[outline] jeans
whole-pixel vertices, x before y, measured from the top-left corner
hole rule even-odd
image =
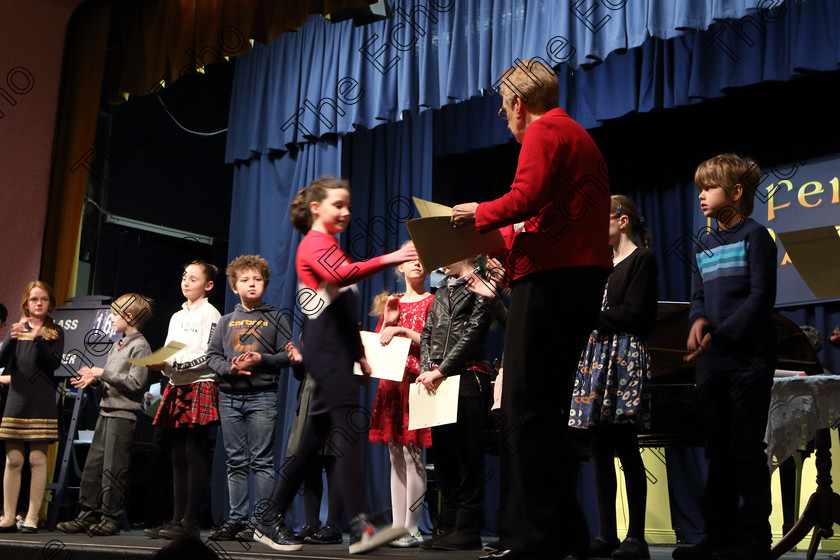
[[[275,474],[274,467],[274,449],[275,425],[277,414],[277,398],[274,390],[247,394],[219,394],[219,407],[224,445],[227,457],[227,467],[230,513],[230,519],[245,522],[249,520],[249,470],[254,472],[254,486],[256,501],[271,495],[274,485]]]

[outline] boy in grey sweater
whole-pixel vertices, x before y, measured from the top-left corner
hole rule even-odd
[[[116,333],[122,334],[120,340],[112,346],[104,368],[82,367],[70,383],[79,390],[92,385],[100,392],[100,412],[80,483],[79,513],[75,519],[58,524],[57,528],[66,533],[86,532],[92,536],[118,535],[120,531],[119,520],[125,505],[125,487],[137,415],[142,411],[142,404],[148,384],[148,368],[129,363],[128,358],[141,358],[151,353],[150,346],[139,330],[151,316],[151,305],[145,297],[134,293],[121,296],[111,303],[112,320]]]

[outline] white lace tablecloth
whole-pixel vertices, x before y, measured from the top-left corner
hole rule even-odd
[[[838,425],[840,418],[840,375],[822,375],[821,376],[789,377],[775,379],[773,383],[766,437],[768,460],[771,471],[793,454],[799,447],[811,440],[819,429]]]

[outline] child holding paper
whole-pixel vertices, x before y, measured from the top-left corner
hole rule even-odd
[[[468,289],[468,276],[475,270],[475,259],[471,258],[443,267],[446,277],[437,291],[421,334],[421,365],[423,372],[416,381],[430,391],[435,390],[446,377],[459,376],[459,389],[457,423],[432,427],[432,436],[434,443],[435,469],[444,500],[441,535],[421,544],[421,548],[441,550],[469,550],[481,548],[480,532],[482,527],[484,490],[483,461],[484,454],[483,437],[492,396],[490,381],[491,365],[484,360],[484,342],[492,320],[489,301]]]
[[[199,533],[198,519],[201,500],[207,488],[210,427],[219,423],[218,404],[218,389],[215,372],[209,367],[207,353],[209,341],[221,315],[206,297],[213,289],[218,267],[198,259],[186,265],[181,282],[181,289],[186,301],[170,321],[166,342],[176,341],[187,345],[164,362],[149,367],[162,371],[169,379],[153,424],[169,431],[172,441],[174,508],[172,520],[158,527],[145,529],[144,534],[151,538],[198,537]]]
[[[127,359],[147,357],[151,351],[150,346],[139,329],[151,318],[151,306],[148,300],[139,294],[124,294],[111,303],[111,317],[115,332],[122,335],[118,342],[112,345],[104,368],[82,367],[70,383],[79,390],[92,385],[101,393],[100,412],[80,483],[79,512],[75,519],[57,524],[57,528],[64,533],[86,532],[92,536],[107,536],[120,534],[119,520],[125,505],[126,473],[130,463],[131,449],[138,414],[142,411],[142,404],[148,384],[148,369],[144,366],[134,365]]]
[[[408,337],[412,341],[404,372],[402,382],[380,379],[374,403],[369,438],[372,443],[388,443],[391,466],[390,478],[393,527],[407,529],[408,533],[391,543],[392,547],[404,548],[418,546],[423,540],[417,523],[422,509],[415,505],[423,496],[426,485],[425,467],[423,449],[431,446],[431,432],[429,428],[409,430],[408,392],[419,374],[420,354],[420,334],[434,298],[425,288],[424,283],[428,275],[419,260],[415,259],[397,266],[398,274],[402,276],[406,285],[406,292],[401,295],[380,294],[375,302],[374,313],[382,315],[375,331],[381,333],[380,343],[387,345],[394,336]]]

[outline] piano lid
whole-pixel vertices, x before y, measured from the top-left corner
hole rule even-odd
[[[694,364],[682,362],[683,357],[688,354],[686,346],[689,330],[689,304],[684,302],[658,302],[658,318],[648,338],[648,344],[651,354],[652,380],[653,384],[694,384]],[[809,375],[822,374],[823,368],[807,337],[797,325],[774,311],[778,331],[779,355],[777,369],[804,371]]]

